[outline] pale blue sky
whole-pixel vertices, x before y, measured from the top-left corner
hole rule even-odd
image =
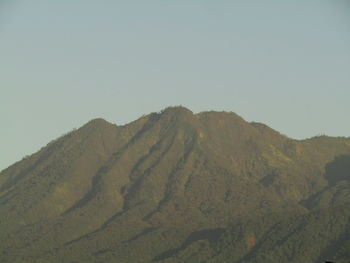
[[[90,119],[101,117],[113,123],[124,124],[146,114],[171,105],[183,105],[196,112],[208,110],[233,111],[249,121],[263,122],[275,129],[293,138],[304,138],[323,133],[334,136],[350,136],[350,123],[348,119],[350,112],[350,5],[341,0],[249,1],[161,0],[136,1],[42,0],[0,0],[0,170],[45,145],[51,140],[72,129],[79,127]]]

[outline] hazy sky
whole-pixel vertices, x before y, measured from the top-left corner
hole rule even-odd
[[[249,121],[263,122],[275,129],[293,138],[305,138],[322,133],[335,136],[350,136],[350,20],[350,5],[340,0],[251,1],[159,0],[138,1],[38,0],[0,0],[0,170],[21,159],[24,155],[33,153],[53,139],[93,118],[100,117],[117,124],[124,124],[144,114],[159,110],[170,105],[183,105],[196,112],[208,110],[233,111]]]

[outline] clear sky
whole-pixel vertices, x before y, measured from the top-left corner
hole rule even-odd
[[[0,0],[0,170],[45,145],[51,140],[83,124],[93,118],[100,117],[117,124],[125,124],[145,114],[173,105],[183,105],[195,112],[210,110],[222,110],[235,112],[247,120],[262,122],[293,138],[305,138],[322,133],[334,136],[350,136],[350,20],[350,4],[340,0],[310,0],[276,1],[174,0],[105,1],[79,0]]]

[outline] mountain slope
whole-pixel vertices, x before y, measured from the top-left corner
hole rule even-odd
[[[172,106],[159,113],[152,113],[124,126],[113,125],[101,119],[96,119],[52,142],[33,155],[0,172],[0,259],[6,262],[149,262],[155,261],[174,262],[201,262],[212,258],[213,262],[226,262],[224,257],[236,258],[236,262],[271,262],[275,248],[274,241],[288,244],[309,233],[307,226],[315,223],[312,215],[323,212],[330,218],[341,217],[342,227],[328,235],[339,243],[333,257],[346,253],[347,244],[348,214],[343,211],[350,199],[349,168],[350,139],[323,136],[301,141],[289,139],[263,124],[247,122],[234,113],[218,112],[206,112],[195,114],[185,108]],[[239,249],[247,243],[235,237],[243,221],[247,228],[259,226],[261,238],[256,237],[245,250]],[[323,249],[331,246],[333,241],[321,245],[297,259],[323,260]],[[271,225],[260,223],[261,218],[282,225],[273,237],[271,245],[267,242]],[[313,231],[317,233],[330,224],[326,219]],[[302,227],[288,227],[291,222],[305,222]],[[285,252],[277,252],[282,255],[273,259],[283,263],[283,255],[292,255]],[[241,251],[234,257],[228,251]],[[313,239],[306,239],[311,245],[315,243]],[[255,248],[257,241],[265,244]],[[290,246],[286,245],[281,251],[289,250]],[[186,253],[200,255],[188,257]],[[244,226],[243,233],[248,233]]]

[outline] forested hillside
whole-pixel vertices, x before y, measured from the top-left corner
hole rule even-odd
[[[319,136],[304,140],[291,139],[260,123],[248,123],[235,113],[219,112],[205,112],[194,114],[184,107],[170,107],[158,113],[152,113],[124,126],[118,126],[101,119],[96,119],[77,129],[51,142],[36,153],[12,165],[0,173],[0,262],[106,262],[137,263],[155,262],[170,263],[186,262],[239,263],[323,262],[330,260],[341,263],[350,263],[350,138]]]

